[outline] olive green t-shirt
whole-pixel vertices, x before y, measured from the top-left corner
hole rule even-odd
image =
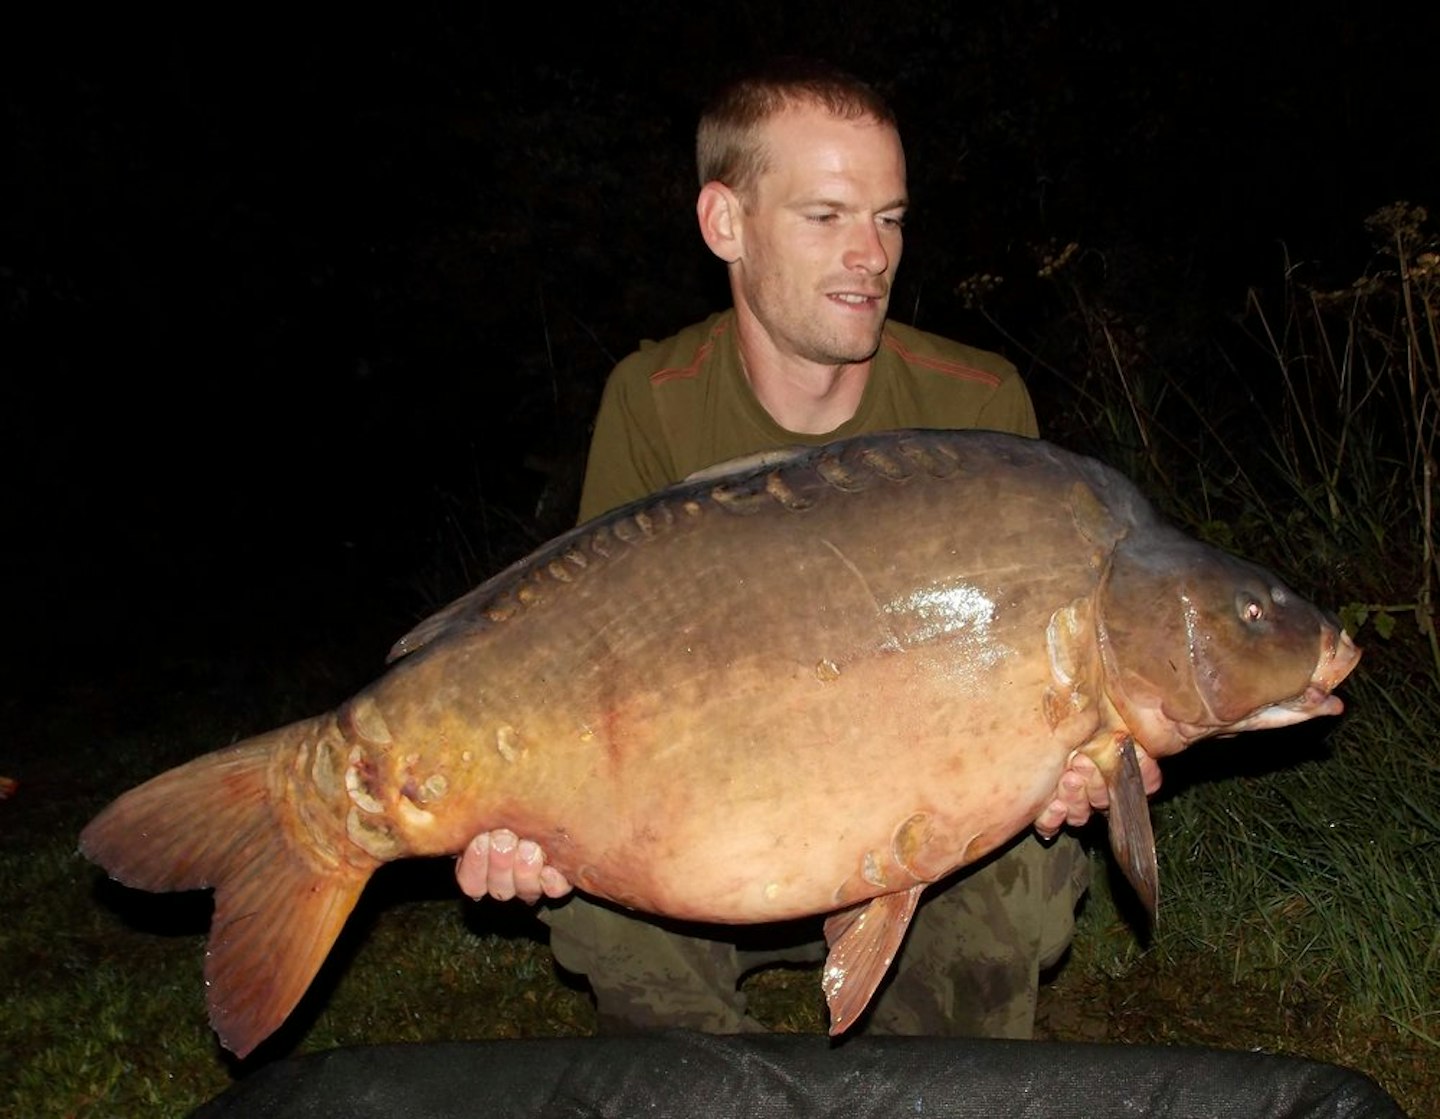
[[[725,460],[779,447],[820,444],[858,434],[912,427],[955,429],[983,428],[1034,437],[1039,433],[1031,400],[1015,368],[1000,356],[887,320],[856,415],[829,433],[799,434],[780,427],[753,395],[740,363],[734,309],[716,314],[662,342],[648,342],[614,369],[604,391],[590,450],[580,509],[582,522]]]

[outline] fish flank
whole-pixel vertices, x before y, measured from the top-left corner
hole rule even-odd
[[[830,540],[822,538],[820,542],[832,552],[841,563],[858,581],[864,593],[874,607],[874,618],[883,631],[884,647],[904,651],[898,636],[888,622],[886,611],[874,592],[865,576],[841,549]]]

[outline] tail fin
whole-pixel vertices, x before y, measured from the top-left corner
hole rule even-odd
[[[226,1048],[244,1058],[287,1017],[314,978],[372,871],[303,850],[294,824],[271,799],[267,775],[276,753],[312,730],[313,721],[282,728],[172,769],[116,799],[85,828],[80,838],[80,851],[123,884],[156,892],[213,887],[215,905],[205,969],[211,1023]]]

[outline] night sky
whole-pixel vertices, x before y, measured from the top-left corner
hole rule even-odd
[[[1116,303],[1176,337],[1236,311],[1248,286],[1278,284],[1285,254],[1343,282],[1368,258],[1363,218],[1398,198],[1440,208],[1435,15],[1400,15],[1401,5],[1327,0],[1306,4],[1208,4],[1122,17],[1091,3],[734,4],[694,13],[651,2],[575,18],[547,6],[504,31],[488,14],[409,13],[379,22],[266,20],[245,8],[172,24],[112,16],[14,24],[0,36],[0,449],[3,454],[8,680],[97,671],[162,650],[236,648],[282,657],[329,638],[353,642],[377,667],[389,642],[426,611],[570,522],[588,429],[605,373],[643,337],[662,337],[725,303],[723,275],[693,230],[692,128],[705,95],[746,61],[785,50],[829,57],[883,86],[901,114],[914,208],[893,312],[926,328],[1004,351],[1031,376],[1013,343],[954,296],[956,283],[976,271],[1019,276],[1030,244],[1076,240],[1093,251]],[[1006,286],[996,316],[1021,332],[1046,313],[1045,299],[1019,280]]]

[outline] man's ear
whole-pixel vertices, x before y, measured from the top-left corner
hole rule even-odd
[[[728,265],[738,260],[742,254],[743,226],[743,207],[736,193],[720,181],[710,181],[702,187],[697,198],[696,211],[702,236],[710,250]]]

